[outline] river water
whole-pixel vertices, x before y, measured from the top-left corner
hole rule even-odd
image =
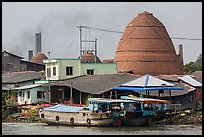
[[[170,125],[160,126],[140,127],[87,127],[77,126],[73,127],[65,126],[50,126],[44,123],[2,123],[2,135],[202,135],[202,124],[201,126],[189,125]]]

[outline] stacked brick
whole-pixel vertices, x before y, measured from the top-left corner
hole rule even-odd
[[[178,74],[182,74],[184,73],[183,69],[183,65],[179,59],[177,55],[172,42],[164,26],[158,19],[153,16],[153,14],[146,11],[140,13],[127,25],[122,37],[119,42],[115,55],[114,62],[117,62],[118,71],[131,71],[135,74],[139,75],[143,75],[147,74],[156,75],[167,74],[165,75]]]

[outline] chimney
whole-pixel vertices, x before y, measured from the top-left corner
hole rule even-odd
[[[179,44],[179,59],[182,65],[183,65],[183,45],[181,44]]]
[[[28,50],[28,60],[30,61],[33,56],[33,50]]]
[[[35,33],[35,55],[37,52],[41,52],[41,32],[37,33]]]

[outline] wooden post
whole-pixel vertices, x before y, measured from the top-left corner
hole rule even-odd
[[[80,101],[80,105],[81,103],[81,92],[79,90]]]
[[[72,105],[72,82],[70,85],[70,101]]]
[[[49,104],[51,104],[51,90],[49,89],[51,89],[49,85],[48,96],[49,100]]]
[[[117,91],[115,89],[115,97],[117,100]]]
[[[110,96],[110,100],[112,97],[112,91],[111,89]]]

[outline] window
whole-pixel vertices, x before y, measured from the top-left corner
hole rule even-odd
[[[44,91],[37,91],[37,98],[45,98]]]
[[[51,76],[51,68],[47,68],[47,77],[50,78]]]
[[[87,69],[87,74],[90,75],[94,75],[94,70],[90,69]]]
[[[73,67],[66,67],[66,75],[73,75]]]
[[[30,91],[27,91],[27,98],[30,99]]]
[[[53,67],[53,75],[56,75],[56,67]]]

